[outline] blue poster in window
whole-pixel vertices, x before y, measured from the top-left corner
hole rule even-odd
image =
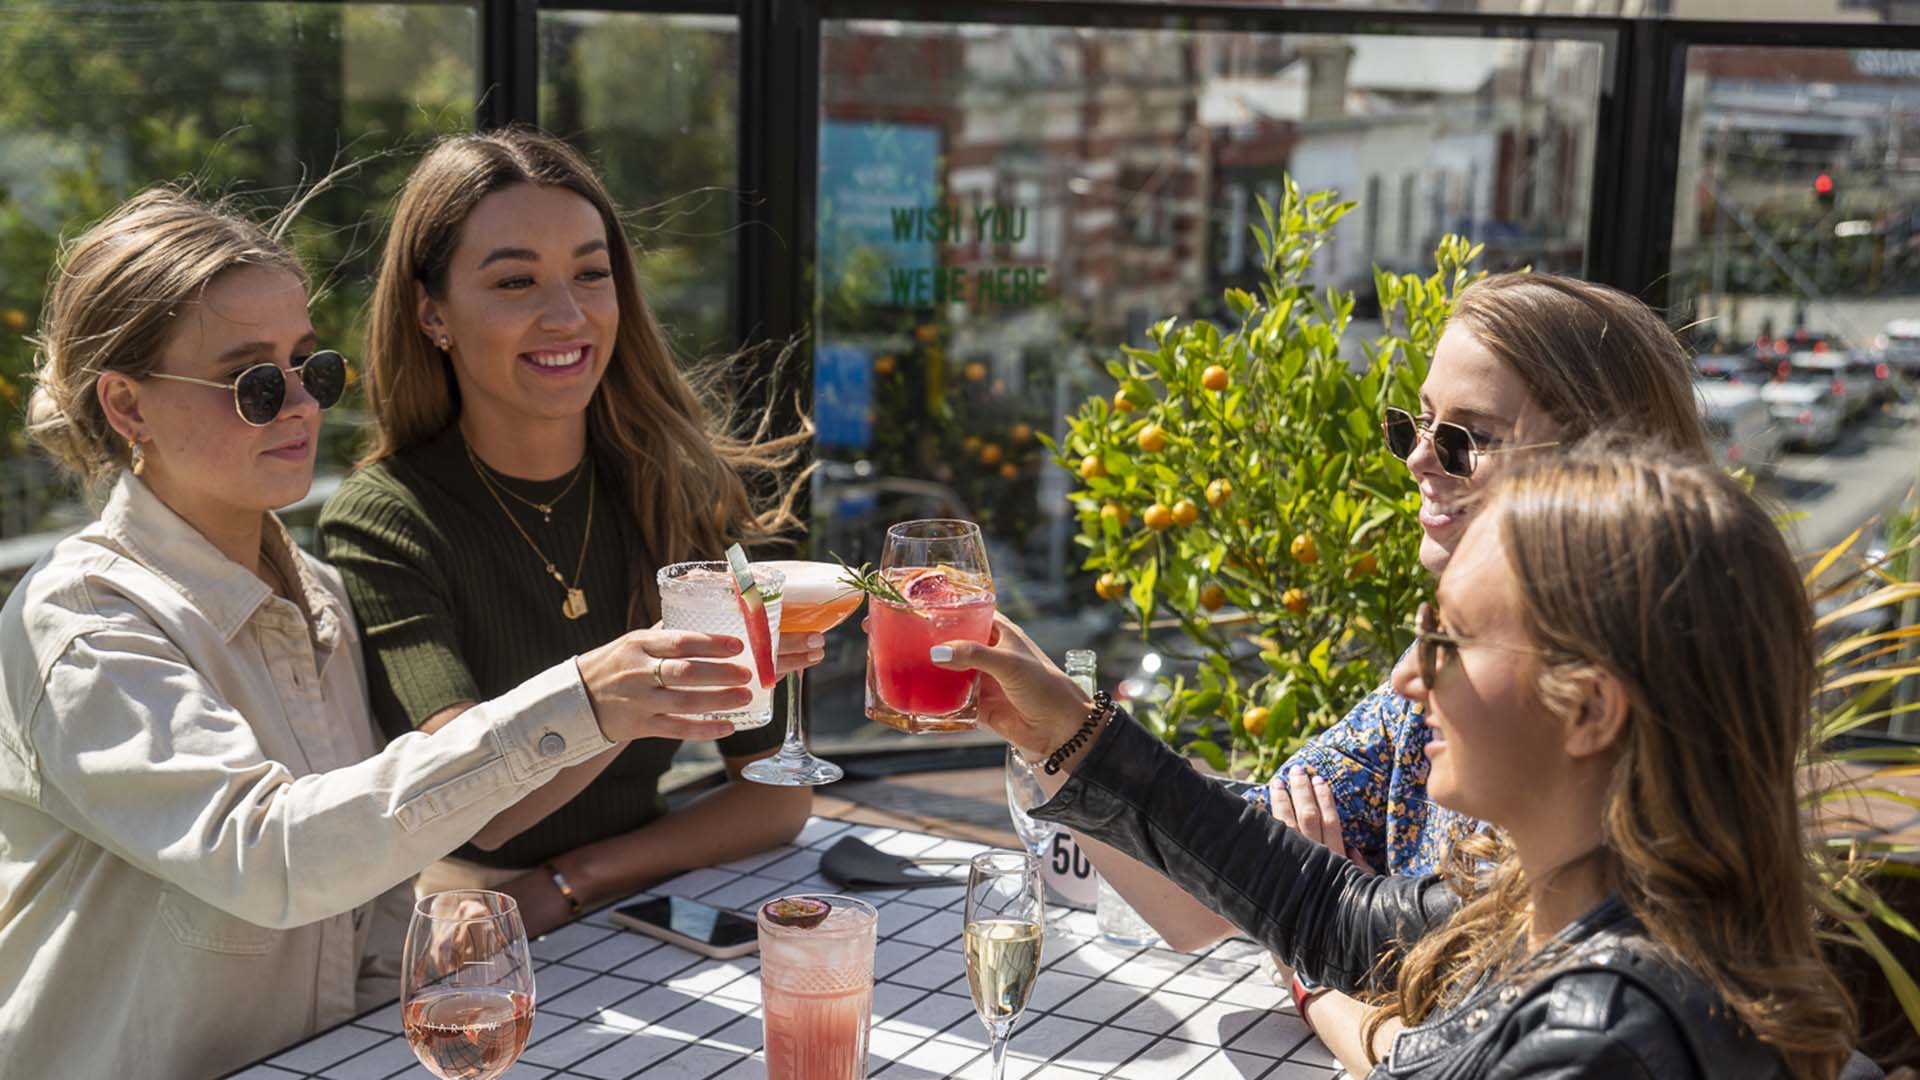
[[[819,447],[863,451],[872,444],[873,394],[872,358],[868,350],[844,345],[821,345],[814,352],[814,392],[813,417],[816,428],[816,442]]]
[[[844,301],[878,304],[889,303],[889,283],[894,275],[934,270],[937,231],[928,228],[923,210],[939,206],[940,139],[937,127],[891,123],[826,121],[820,128],[818,217],[817,221],[819,285],[821,300],[836,296]]]

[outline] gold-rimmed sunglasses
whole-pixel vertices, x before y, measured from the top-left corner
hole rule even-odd
[[[1439,627],[1437,608],[1431,603],[1423,602],[1418,608],[1415,626],[1415,657],[1422,684],[1430,690],[1441,670],[1440,657],[1443,649],[1457,660],[1460,648],[1467,645],[1501,651],[1540,656],[1554,655],[1545,650],[1532,647],[1465,638],[1442,631]]]
[[[251,426],[262,427],[274,422],[284,405],[287,391],[286,370],[274,362],[268,361],[249,366],[229,381],[212,380],[155,372],[147,374],[149,378],[183,382],[231,391],[238,416]],[[291,371],[299,377],[306,391],[323,411],[340,401],[346,382],[346,360],[334,350],[318,350],[292,366]]]
[[[1558,441],[1508,446],[1496,445],[1482,446],[1469,430],[1455,423],[1418,418],[1403,409],[1389,407],[1384,410],[1382,429],[1390,452],[1404,462],[1410,458],[1422,436],[1431,440],[1438,462],[1445,474],[1462,479],[1470,478],[1481,455],[1558,446]]]

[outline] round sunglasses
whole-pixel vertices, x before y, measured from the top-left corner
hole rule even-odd
[[[150,373],[148,377],[231,390],[237,413],[249,425],[260,427],[272,423],[283,409],[287,391],[286,370],[273,362],[263,362],[247,367],[227,382],[161,373]],[[300,378],[304,388],[322,410],[332,407],[341,398],[346,382],[346,360],[334,350],[317,350],[290,368]]]
[[[1410,458],[1423,434],[1430,440],[1442,472],[1463,480],[1471,477],[1481,455],[1558,446],[1557,441],[1511,446],[1481,446],[1470,431],[1455,423],[1418,418],[1403,409],[1389,407],[1384,410],[1382,429],[1390,452],[1404,462]]]

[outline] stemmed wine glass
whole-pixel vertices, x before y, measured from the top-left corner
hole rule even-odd
[[[964,952],[969,985],[976,1010],[989,1034],[992,1047],[992,1078],[1003,1080],[1006,1051],[1014,1025],[1026,1006],[1040,968],[1044,937],[1044,891],[1038,858],[1027,852],[991,850],[972,857],[965,906]]]
[[[455,890],[423,896],[415,905],[405,944],[402,978],[402,1022],[410,1046],[425,1067],[443,1080],[493,1080],[515,1063],[526,1045],[534,1013],[534,978],[525,931],[514,899],[503,893],[486,890]]]
[[[785,633],[817,633],[826,635],[857,610],[864,600],[863,592],[844,581],[845,568],[837,564],[798,560],[782,560],[763,564],[784,574],[781,629]],[[787,731],[782,747],[775,755],[748,763],[742,773],[748,780],[776,786],[816,786],[838,781],[844,774],[840,766],[814,755],[808,745],[803,714],[802,671],[796,670],[786,675]]]
[[[868,682],[866,712],[868,718],[909,733],[973,730],[977,722],[977,673],[933,666],[928,657],[929,647],[953,640],[988,642],[994,629],[995,595],[983,535],[978,525],[964,520],[931,519],[897,523],[887,531],[878,571],[864,576],[864,588],[875,597],[869,606]]]

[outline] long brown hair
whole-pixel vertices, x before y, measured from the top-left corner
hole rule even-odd
[[[27,434],[66,470],[80,478],[96,493],[129,463],[130,447],[108,422],[96,390],[101,374],[117,371],[138,379],[153,371],[178,325],[176,310],[197,300],[222,272],[244,265],[285,270],[309,285],[305,269],[279,238],[299,208],[298,201],[268,225],[259,224],[228,203],[204,203],[182,188],[161,185],[135,195],[65,246],[55,268],[33,360],[36,385],[27,408]]]
[[[449,265],[468,217],[485,196],[517,184],[534,184],[567,189],[596,207],[607,235],[620,321],[612,355],[587,411],[589,447],[599,467],[615,472],[650,560],[657,565],[692,558],[715,558],[730,542],[763,543],[793,529],[799,482],[781,480],[803,451],[811,431],[769,439],[767,417],[742,437],[731,397],[720,389],[723,364],[709,364],[691,378],[676,367],[671,350],[640,289],[633,248],[618,210],[593,168],[566,142],[528,127],[450,136],[438,142],[411,173],[398,199],[370,308],[366,392],[378,428],[364,466],[430,441],[457,419],[460,402],[450,360],[431,345],[417,321],[417,286],[438,300],[445,295]],[[637,573],[629,609],[629,621],[640,623],[655,606],[651,575]],[[763,507],[750,495],[748,484],[779,492]]]
[[[1854,1024],[1846,993],[1816,950],[1811,852],[1797,800],[1797,764],[1810,736],[1809,707],[1816,679],[1810,606],[1785,541],[1765,510],[1721,469],[1630,445],[1618,434],[1597,438],[1563,456],[1540,458],[1497,480],[1484,512],[1502,539],[1532,640],[1544,650],[1535,691],[1544,710],[1563,715],[1579,706],[1579,679],[1598,671],[1625,687],[1630,711],[1603,812],[1601,851],[1610,886],[1659,947],[1710,984],[1729,1008],[1803,1080],[1831,1080],[1850,1051]],[[1409,948],[1387,1013],[1417,1022],[1488,975],[1497,979],[1527,938],[1527,877],[1499,839],[1483,835],[1456,846],[1448,861],[1448,877],[1467,901],[1456,917]]]
[[[1706,461],[1709,455],[1704,425],[1700,418],[1688,350],[1657,314],[1636,298],[1605,285],[1552,274],[1513,272],[1490,275],[1460,292],[1450,318],[1463,322],[1483,345],[1522,379],[1535,401],[1562,427],[1562,440],[1572,440],[1603,428],[1629,428],[1652,436],[1681,453]]]

